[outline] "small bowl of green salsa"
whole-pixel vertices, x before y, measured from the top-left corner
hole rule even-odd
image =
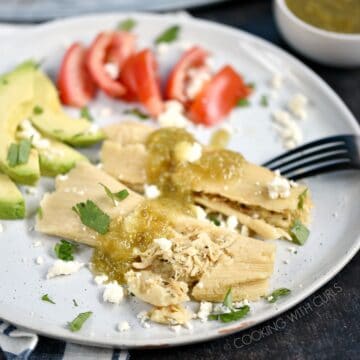
[[[279,30],[286,41],[295,49],[310,59],[329,65],[348,67],[360,66],[360,0],[274,0],[274,9],[275,17]]]

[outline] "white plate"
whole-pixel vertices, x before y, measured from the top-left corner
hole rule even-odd
[[[271,283],[271,288],[286,287],[292,290],[291,295],[278,301],[274,306],[261,301],[251,305],[251,315],[236,323],[224,324],[213,321],[206,323],[194,321],[194,332],[184,329],[177,335],[165,326],[154,325],[149,329],[142,328],[136,318],[136,314],[147,307],[143,303],[128,298],[119,307],[101,302],[102,289],[94,284],[91,273],[85,268],[73,276],[45,281],[46,270],[54,260],[52,249],[56,241],[31,231],[34,220],[32,216],[25,221],[3,222],[5,230],[0,236],[0,317],[41,334],[80,343],[103,346],[130,347],[165,346],[189,343],[211,339],[235,332],[275,316],[295,305],[328,281],[349,261],[359,248],[360,240],[359,173],[343,172],[314,178],[308,181],[315,203],[310,237],[305,246],[299,247],[297,255],[288,252],[289,242],[277,241],[276,267]],[[160,58],[161,67],[168,69],[184,40],[199,44],[214,52],[215,67],[227,62],[233,64],[248,80],[256,82],[256,91],[251,101],[252,107],[236,109],[231,116],[230,123],[239,130],[232,138],[230,147],[241,152],[250,160],[259,163],[283,151],[271,125],[270,115],[271,111],[284,105],[291,95],[298,91],[305,93],[310,99],[308,119],[300,124],[304,133],[305,141],[340,133],[360,133],[355,120],[343,103],[319,77],[294,58],[272,45],[249,34],[220,25],[185,17],[157,15],[133,14],[139,22],[135,31],[140,35],[141,46],[150,45],[156,35],[168,26],[177,23],[182,25],[181,40],[172,46],[170,52]],[[121,14],[90,16],[58,21],[40,26],[33,30],[22,31],[2,41],[0,63],[1,72],[28,58],[43,59],[43,68],[53,76],[64,52],[64,44],[76,40],[90,41],[100,30],[114,27],[119,20],[128,16]],[[260,95],[270,92],[268,83],[273,71],[279,70],[287,77],[278,99],[271,99],[269,108],[259,106]],[[65,324],[79,313],[90,309],[95,313],[79,333],[70,333]],[[52,180],[43,179],[37,196],[26,195],[29,212],[35,212],[42,192],[52,190]],[[92,107],[94,113],[100,113],[104,106],[120,111],[123,105],[111,101],[104,96],[100,96]],[[128,320],[132,327],[129,332],[122,333],[116,332],[116,324],[122,320]],[[99,125],[116,120],[122,117],[118,114],[100,119]],[[57,305],[52,305],[41,301],[40,297],[47,292]],[[209,131],[196,129],[197,136],[204,142],[208,137]],[[89,259],[91,251],[83,247],[79,257],[85,260]],[[34,261],[37,256],[45,257],[45,264],[38,266]],[[43,246],[35,248],[32,244],[37,239],[42,239]],[[72,298],[77,300],[79,307],[73,307]],[[87,151],[94,158],[97,150]]]

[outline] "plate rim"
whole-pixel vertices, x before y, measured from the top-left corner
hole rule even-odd
[[[226,325],[221,328],[206,330],[195,337],[191,333],[164,340],[126,340],[122,343],[120,337],[118,342],[104,339],[97,341],[96,337],[90,338],[80,334],[63,331],[63,335],[59,333],[59,328],[52,330],[42,328],[34,322],[23,325],[20,319],[12,320],[3,313],[0,306],[0,318],[20,328],[32,331],[39,335],[79,344],[111,348],[128,349],[134,348],[143,349],[168,347],[185,345],[208,341],[236,333],[262,323],[281,314],[297,305],[326,284],[347,265],[360,249],[360,234],[354,240],[352,245],[341,258],[337,260],[327,272],[323,274],[304,290],[295,296],[283,301],[278,307],[265,310],[259,316],[255,314],[251,320],[238,322],[234,324]],[[266,50],[279,55],[283,59],[294,65],[303,72],[312,80],[316,82],[323,92],[339,109],[355,134],[360,134],[360,126],[351,112],[339,95],[314,71],[294,56],[271,42],[238,28],[223,24],[190,16],[177,17],[176,14],[162,14],[138,12],[113,12],[115,13],[88,14],[49,21],[43,24],[36,25],[32,28],[27,30],[26,36],[31,36],[32,33],[46,31],[47,28],[55,28],[73,24],[81,21],[85,22],[101,18],[120,19],[132,16],[139,19],[152,20],[166,18],[173,21],[176,17],[183,25],[187,22],[200,24],[205,27],[209,26],[222,32],[250,39],[255,44]],[[25,36],[24,31],[20,29],[10,36],[20,38]]]

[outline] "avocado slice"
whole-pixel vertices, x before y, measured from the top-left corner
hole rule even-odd
[[[26,62],[16,68],[12,71],[0,77],[0,170],[10,176],[10,178],[19,183],[31,185],[35,183],[40,178],[40,170],[37,151],[32,148],[28,162],[25,164],[10,167],[7,160],[8,151],[11,144],[16,142],[15,136],[18,125],[28,114],[33,105],[33,99],[34,93],[33,88],[35,69],[34,63],[30,62]]]
[[[43,134],[74,146],[81,147],[89,146],[98,142],[105,138],[105,134],[97,126],[92,124],[86,118],[75,119],[66,114],[63,110],[56,90],[50,79],[43,73],[37,69],[34,80],[34,97],[33,102],[34,106],[34,110],[31,116],[31,121],[36,128]]]
[[[65,174],[75,166],[78,162],[83,161],[88,162],[88,159],[84,155],[72,148],[62,143],[52,139],[48,139],[50,143],[49,147],[47,148],[38,149],[40,162],[41,175],[46,176],[52,177],[61,174]]]
[[[23,219],[25,216],[25,202],[23,197],[21,193],[16,186],[7,175],[0,173],[0,219]]]

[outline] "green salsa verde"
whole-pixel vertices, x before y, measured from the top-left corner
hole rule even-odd
[[[329,31],[341,33],[346,33],[351,34],[360,33],[360,0],[286,0],[286,3],[289,9],[298,17],[305,22],[316,27]]]

